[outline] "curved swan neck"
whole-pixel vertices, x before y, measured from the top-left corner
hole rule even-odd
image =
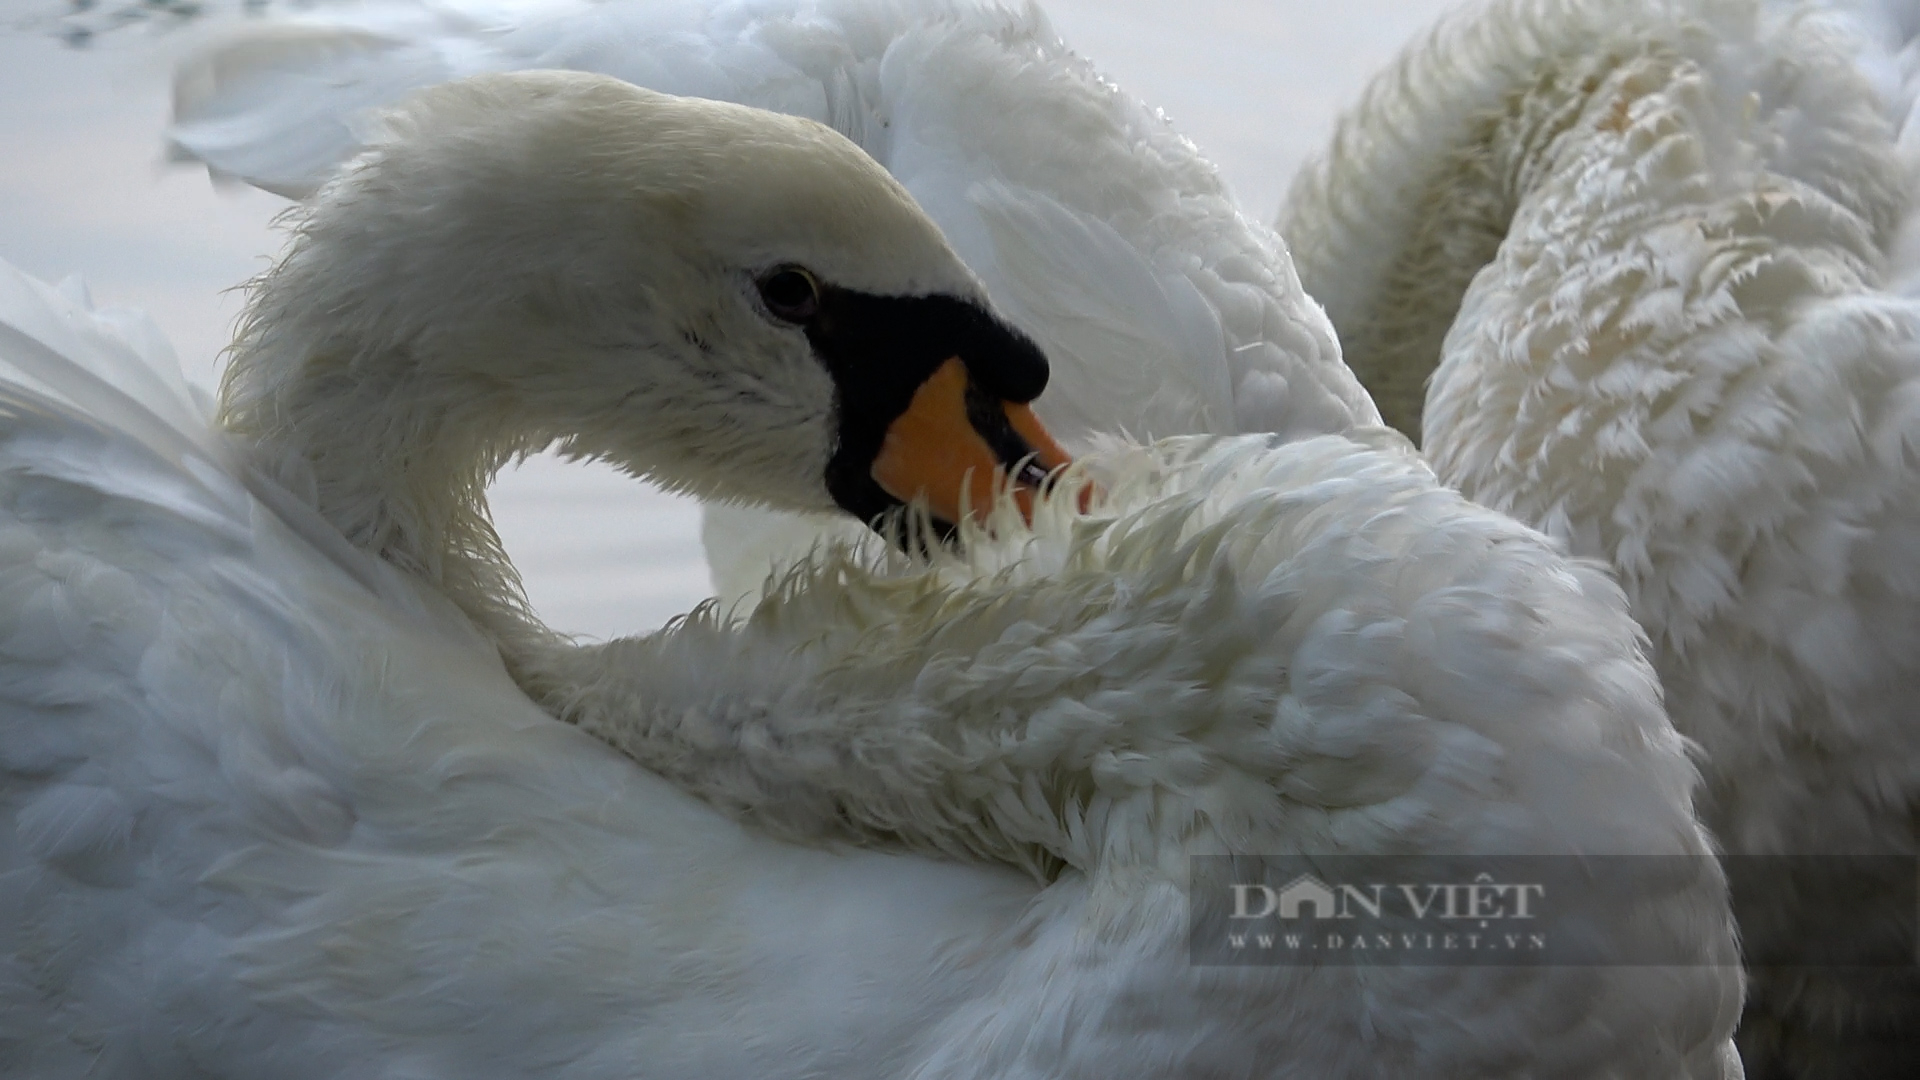
[[[1512,97],[1507,111],[1484,118],[1467,141],[1445,156],[1419,195],[1419,221],[1386,269],[1372,304],[1355,312],[1339,330],[1348,363],[1372,394],[1386,421],[1418,442],[1428,381],[1464,295],[1478,271],[1494,258],[1533,177],[1546,169],[1556,139],[1580,114],[1611,57],[1543,70],[1537,83]]]
[[[1871,110],[1817,136],[1786,127],[1752,132],[1758,112],[1782,107],[1744,81],[1717,70],[1716,50],[1734,47],[1792,51],[1798,64],[1821,73],[1797,83],[1776,72],[1768,96],[1809,94],[1808,108],[1833,111],[1812,87],[1853,82],[1847,41],[1813,11],[1777,23],[1759,4],[1717,0],[1651,6],[1595,0],[1510,0],[1494,9],[1463,14],[1418,45],[1372,85],[1358,109],[1343,119],[1327,154],[1298,177],[1280,217],[1303,282],[1333,320],[1349,361],[1389,422],[1419,440],[1432,376],[1474,281],[1513,236],[1554,237],[1585,266],[1605,261],[1595,243],[1625,257],[1604,233],[1610,220],[1691,214],[1721,198],[1768,188],[1831,203],[1835,217],[1857,221],[1859,235],[1841,237],[1834,246],[1843,261],[1871,265],[1888,238],[1904,189],[1898,166],[1875,147],[1887,140]],[[1874,93],[1862,83],[1853,96],[1870,103]],[[1645,99],[1658,99],[1651,114],[1641,116]],[[1662,127],[1666,115],[1686,129]]]
[[[1369,390],[1387,422],[1418,440],[1427,384],[1464,295],[1478,271],[1494,258],[1528,192],[1552,172],[1559,149],[1608,80],[1624,66],[1653,59],[1660,46],[1642,46],[1637,53],[1604,49],[1609,5],[1515,1],[1498,12],[1458,17],[1418,44],[1372,84],[1359,106],[1343,118],[1326,155],[1301,172],[1290,191],[1279,222],[1307,292],[1324,305],[1339,334],[1346,360]]]
[[[544,447],[552,436],[520,428],[511,409],[455,394],[439,393],[406,357],[368,356],[333,337],[326,347],[288,351],[300,339],[259,329],[264,323],[256,319],[242,331],[222,390],[223,425],[249,441],[254,465],[311,502],[350,542],[435,585],[470,615],[509,655],[531,641],[551,637],[532,615],[519,580],[492,526],[484,490],[500,467],[517,455]]]
[[[1543,50],[1478,136],[1424,159],[1420,183],[1446,191],[1444,162],[1476,161],[1479,186],[1506,216],[1481,253],[1439,264],[1425,283],[1407,253],[1451,228],[1446,205],[1427,203],[1435,222],[1402,221],[1406,236],[1371,281],[1332,275],[1343,337],[1376,345],[1365,361],[1401,363],[1400,378],[1433,384],[1418,396],[1426,456],[1442,479],[1482,505],[1513,514],[1568,542],[1575,553],[1609,559],[1664,648],[1707,640],[1737,566],[1812,506],[1833,449],[1787,434],[1806,418],[1845,417],[1812,430],[1869,431],[1890,423],[1884,362],[1853,333],[1819,329],[1837,310],[1825,301],[1873,293],[1882,283],[1895,230],[1911,201],[1890,122],[1854,63],[1855,38],[1811,12],[1778,19],[1758,6],[1703,1],[1684,12],[1625,19],[1579,60],[1560,48]],[[1365,235],[1362,221],[1345,218],[1316,234],[1320,273]],[[1365,331],[1395,325],[1427,329],[1423,343],[1370,340]],[[1360,158],[1330,158],[1347,175]]]

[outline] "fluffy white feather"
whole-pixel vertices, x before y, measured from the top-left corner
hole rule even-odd
[[[1914,6],[1902,3],[1826,7],[1744,2],[1576,2],[1495,4],[1444,26],[1376,82],[1321,161],[1300,176],[1282,218],[1309,288],[1326,303],[1355,366],[1395,423],[1424,432],[1427,455],[1444,480],[1614,566],[1650,639],[1675,723],[1706,750],[1705,816],[1723,843],[1747,951],[1758,967],[1741,1046],[1755,1075],[1909,1076],[1920,1066],[1920,977],[1915,974],[1916,799],[1920,799],[1920,561],[1920,307],[1896,291],[1915,265],[1899,239],[1912,232],[1915,171],[1901,131],[1911,129]]]

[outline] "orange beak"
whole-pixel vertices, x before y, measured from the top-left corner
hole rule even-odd
[[[1071,462],[1026,404],[996,403],[1013,438],[1001,432],[999,453],[969,413],[969,373],[958,356],[945,361],[916,391],[907,409],[891,424],[871,468],[872,478],[885,492],[904,503],[924,496],[934,518],[958,524],[964,505],[975,520],[983,518],[991,507],[997,486],[1005,484],[1008,471],[1018,469],[1013,479],[1014,496],[1024,518],[1031,521],[1033,494],[1053,471]],[[1018,453],[1007,454],[1008,444],[1018,447]],[[986,417],[990,425],[1000,418]]]

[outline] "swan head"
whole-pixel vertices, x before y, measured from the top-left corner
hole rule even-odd
[[[843,509],[867,520],[918,497],[944,522],[989,502],[997,471],[1031,485],[1066,459],[1025,406],[1046,387],[1048,364],[1037,346],[994,314],[978,281],[904,189],[852,143],[819,123],[733,105],[657,94],[606,77],[556,71],[486,76],[427,90],[389,116],[372,146],[299,211],[290,248],[256,286],[222,393],[226,421],[272,452],[300,458],[318,485],[322,509],[362,544],[392,546],[381,531],[408,528],[391,490],[363,490],[366,477],[413,478],[398,502],[415,507],[484,482],[509,457],[558,442],[571,455],[603,459],[680,491],[799,510]]]

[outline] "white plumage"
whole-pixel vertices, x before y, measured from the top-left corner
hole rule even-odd
[[[882,4],[864,0],[486,5],[421,5],[392,0],[313,16],[232,42],[181,70],[172,137],[177,149],[226,174],[290,195],[308,191],[356,146],[354,117],[410,88],[481,70],[558,67],[597,71],[663,91],[741,102],[822,120],[853,139],[895,175],[946,233],[1003,313],[1047,350],[1054,376],[1036,411],[1071,450],[1104,433],[1146,438],[1188,433],[1279,432],[1292,439],[1378,420],[1316,307],[1291,302],[1298,287],[1284,248],[1268,228],[1242,215],[1209,162],[1160,115],[1106,81],[1058,38],[1039,9],[937,0]],[[836,519],[805,519],[751,507],[709,504],[702,537],[723,599],[756,595],[770,574],[826,538],[849,543],[861,534]]]
[[[1920,12],[1904,2],[1836,11],[1789,3],[1501,3],[1451,22],[1382,77],[1340,129],[1327,157],[1300,176],[1281,219],[1309,289],[1327,305],[1355,366],[1394,423],[1424,430],[1426,453],[1443,479],[1614,566],[1650,639],[1675,723],[1705,750],[1705,816],[1725,850],[1745,946],[1757,969],[1741,1044],[1753,1076],[1912,1076],[1920,1066],[1920,979],[1915,978],[1915,802],[1920,791],[1920,465],[1920,307],[1899,292],[1913,271],[1912,47]]]
[[[1663,716],[1618,590],[1529,531],[1446,492],[1392,435],[1175,442],[1108,458],[1104,517],[1076,518],[1066,498],[974,531],[965,564],[818,567],[736,629],[703,617],[647,640],[579,650],[528,621],[484,524],[484,475],[515,449],[564,434],[578,450],[720,494],[776,490],[825,424],[802,337],[752,307],[740,260],[804,258],[828,281],[973,296],[978,286],[901,193],[814,128],[646,95],[596,79],[539,75],[437,90],[305,211],[290,251],[256,289],[217,434],[118,325],[15,275],[4,302],[9,405],[0,479],[5,709],[5,1054],[33,1075],[672,1076],[1728,1076],[1739,986],[1719,872],[1690,813],[1692,770]],[[1638,855],[1647,871],[1573,893],[1566,927],[1665,967],[1194,966],[1186,949],[1190,857],[1326,860],[1392,879],[1516,853],[1579,861]],[[778,843],[729,821],[540,711],[508,679],[511,668],[550,705],[758,825],[808,837],[874,833],[967,856],[970,865]],[[1049,869],[1044,889],[991,865],[997,860]],[[801,506],[821,497],[799,482],[778,496]]]

